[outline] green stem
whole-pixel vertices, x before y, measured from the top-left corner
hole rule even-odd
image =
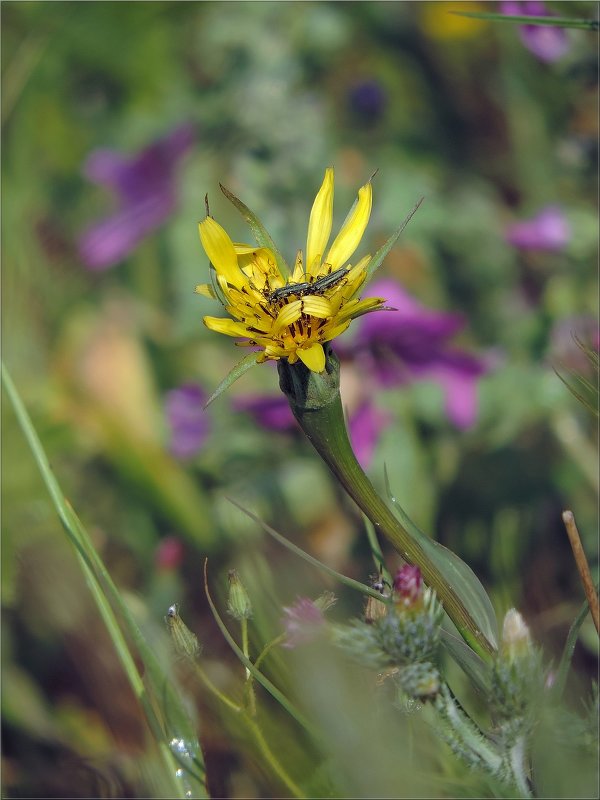
[[[285,359],[279,362],[280,387],[288,399],[293,414],[316,450],[351,497],[373,524],[376,532],[381,532],[407,562],[418,565],[427,584],[435,590],[447,613],[467,643],[482,657],[488,659],[495,650],[473,619],[454,589],[427,555],[420,543],[413,538],[400,523],[386,503],[381,499],[356,459],[347,435],[339,391],[339,362],[330,350],[327,355],[326,371],[317,375],[311,372],[301,363],[290,365]]]
[[[249,712],[252,716],[256,716],[256,700],[252,680],[252,675],[248,667],[245,668],[246,679],[245,688],[247,695],[248,708]],[[242,645],[242,652],[249,661],[248,621],[246,617],[241,619]]]
[[[278,776],[294,797],[304,799],[305,795],[302,791],[286,772],[271,750],[256,721],[246,715],[246,721],[254,735],[265,759],[272,769]]]
[[[287,773],[270,748],[258,724],[243,707],[237,704],[217,688],[199,664],[191,661],[196,675],[210,692],[221,702],[234,713],[242,715],[256,740],[263,756],[273,771],[280,779],[294,797],[303,798],[305,795]]]
[[[496,776],[501,773],[503,761],[502,757],[475,724],[456,703],[447,685],[444,683],[435,701],[435,707],[443,721],[451,730],[455,738],[454,744],[462,743],[462,757],[468,761],[473,766],[480,766],[484,768],[491,774]]]
[[[261,663],[271,650],[272,649],[279,644],[284,642],[287,638],[285,633],[279,635],[266,644],[256,660],[254,666],[258,669]]]
[[[522,735],[511,748],[509,752],[509,760],[511,773],[516,784],[523,797],[529,798],[533,797],[526,774],[527,767],[525,739]]]

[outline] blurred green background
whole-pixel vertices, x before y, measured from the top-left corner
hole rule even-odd
[[[522,44],[516,27],[452,17],[455,3],[234,3],[4,3],[2,9],[2,190],[3,358],[25,400],[61,485],[86,525],[117,584],[158,649],[164,648],[163,615],[177,600],[224,686],[237,669],[208,615],[201,585],[201,560],[209,554],[213,579],[225,589],[227,568],[238,567],[256,604],[255,640],[278,634],[283,605],[333,586],[271,542],[226,499],[231,496],[328,564],[363,581],[371,570],[361,520],[299,433],[268,432],[232,406],[235,396],[277,393],[277,372],[268,365],[250,372],[206,412],[210,431],[195,457],[183,460],[171,456],[164,397],[182,384],[198,383],[209,395],[241,354],[230,341],[205,329],[201,316],[222,311],[192,290],[209,274],[196,229],[208,191],[212,213],[238,242],[251,236],[217,188],[221,181],[257,213],[289,261],[304,244],[310,207],[327,165],[336,167],[335,226],[340,224],[358,189],[376,169],[373,213],[362,252],[379,248],[422,194],[427,198],[381,270],[432,310],[463,313],[467,323],[456,344],[493,365],[478,384],[478,422],[459,431],[445,418],[439,386],[430,380],[372,393],[393,418],[380,440],[368,472],[382,492],[384,463],[399,500],[419,525],[464,558],[484,582],[500,615],[511,605],[520,608],[550,658],[556,659],[583,596],[560,517],[563,508],[573,508],[597,580],[597,423],[557,376],[595,378],[571,334],[597,333],[597,43],[590,32],[568,31],[569,51],[555,63],[542,63]],[[148,790],[135,765],[145,751],[143,724],[14,416],[3,397],[3,537],[2,541],[3,779],[5,797],[138,796]],[[194,141],[174,172],[177,206],[120,261],[106,270],[87,268],[77,244],[86,228],[115,211],[115,198],[81,171],[90,152],[105,147],[131,158],[182,124],[194,125]],[[255,760],[244,757],[215,715],[201,732],[216,796],[263,796],[271,790]],[[571,234],[560,248],[527,250],[510,245],[505,231],[551,204],[560,207]],[[591,623],[585,623],[575,657],[574,699],[596,667],[597,641]],[[595,3],[555,3],[553,11],[590,17]],[[360,604],[343,597],[338,614],[358,613]]]

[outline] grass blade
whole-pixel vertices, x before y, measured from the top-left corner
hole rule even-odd
[[[51,469],[45,452],[24,405],[6,367],[2,364],[2,382],[12,404],[18,421],[68,538],[75,550],[93,596],[132,689],[144,711],[149,727],[157,743],[172,796],[207,798],[203,760],[195,729],[171,681],[164,673],[98,555],[84,527],[64,495]],[[182,752],[181,747],[171,750],[172,740],[185,743],[185,749],[199,768],[200,775],[188,770],[183,780],[176,777],[176,772],[182,765],[177,756],[177,751]],[[142,680],[124,634],[132,640],[145,667],[146,680]]]

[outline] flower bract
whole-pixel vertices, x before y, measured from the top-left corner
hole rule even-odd
[[[238,344],[260,349],[257,361],[287,359],[291,365],[299,360],[314,372],[322,372],[325,367],[325,353],[323,345],[343,333],[354,318],[381,308],[384,302],[382,298],[359,299],[358,294],[366,279],[370,256],[365,256],[354,265],[348,263],[358,246],[368,223],[371,211],[372,190],[370,181],[360,188],[357,199],[338,234],[330,245],[333,214],[334,177],[333,168],[328,168],[311,210],[305,253],[299,250],[291,275],[284,275],[275,253],[268,247],[234,243],[224,229],[209,215],[199,225],[201,242],[214,270],[214,282],[197,287],[197,292],[220,300],[231,318],[204,317],[204,322],[210,329],[240,339]]]

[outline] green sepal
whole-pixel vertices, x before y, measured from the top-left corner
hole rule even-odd
[[[425,199],[423,196],[416,204],[403,221],[397,230],[390,236],[386,242],[375,254],[368,263],[367,270],[368,279],[379,268],[406,227]]]
[[[580,29],[595,31],[600,30],[600,22],[597,20],[590,20],[559,17],[532,16],[522,15],[506,15],[498,13],[484,12],[468,12],[450,11],[449,13],[459,16],[490,21],[499,21],[530,25]]]
[[[251,368],[257,364],[258,353],[252,352],[239,361],[230,371],[210,397],[204,406],[204,410],[221,394],[227,389],[240,377]]]
[[[223,185],[219,184],[221,190],[228,200],[236,207],[250,227],[255,238],[258,244],[262,247],[268,248],[273,254],[280,272],[284,278],[288,277],[291,273],[289,266],[277,248],[270,235],[256,215],[238,198]]]

